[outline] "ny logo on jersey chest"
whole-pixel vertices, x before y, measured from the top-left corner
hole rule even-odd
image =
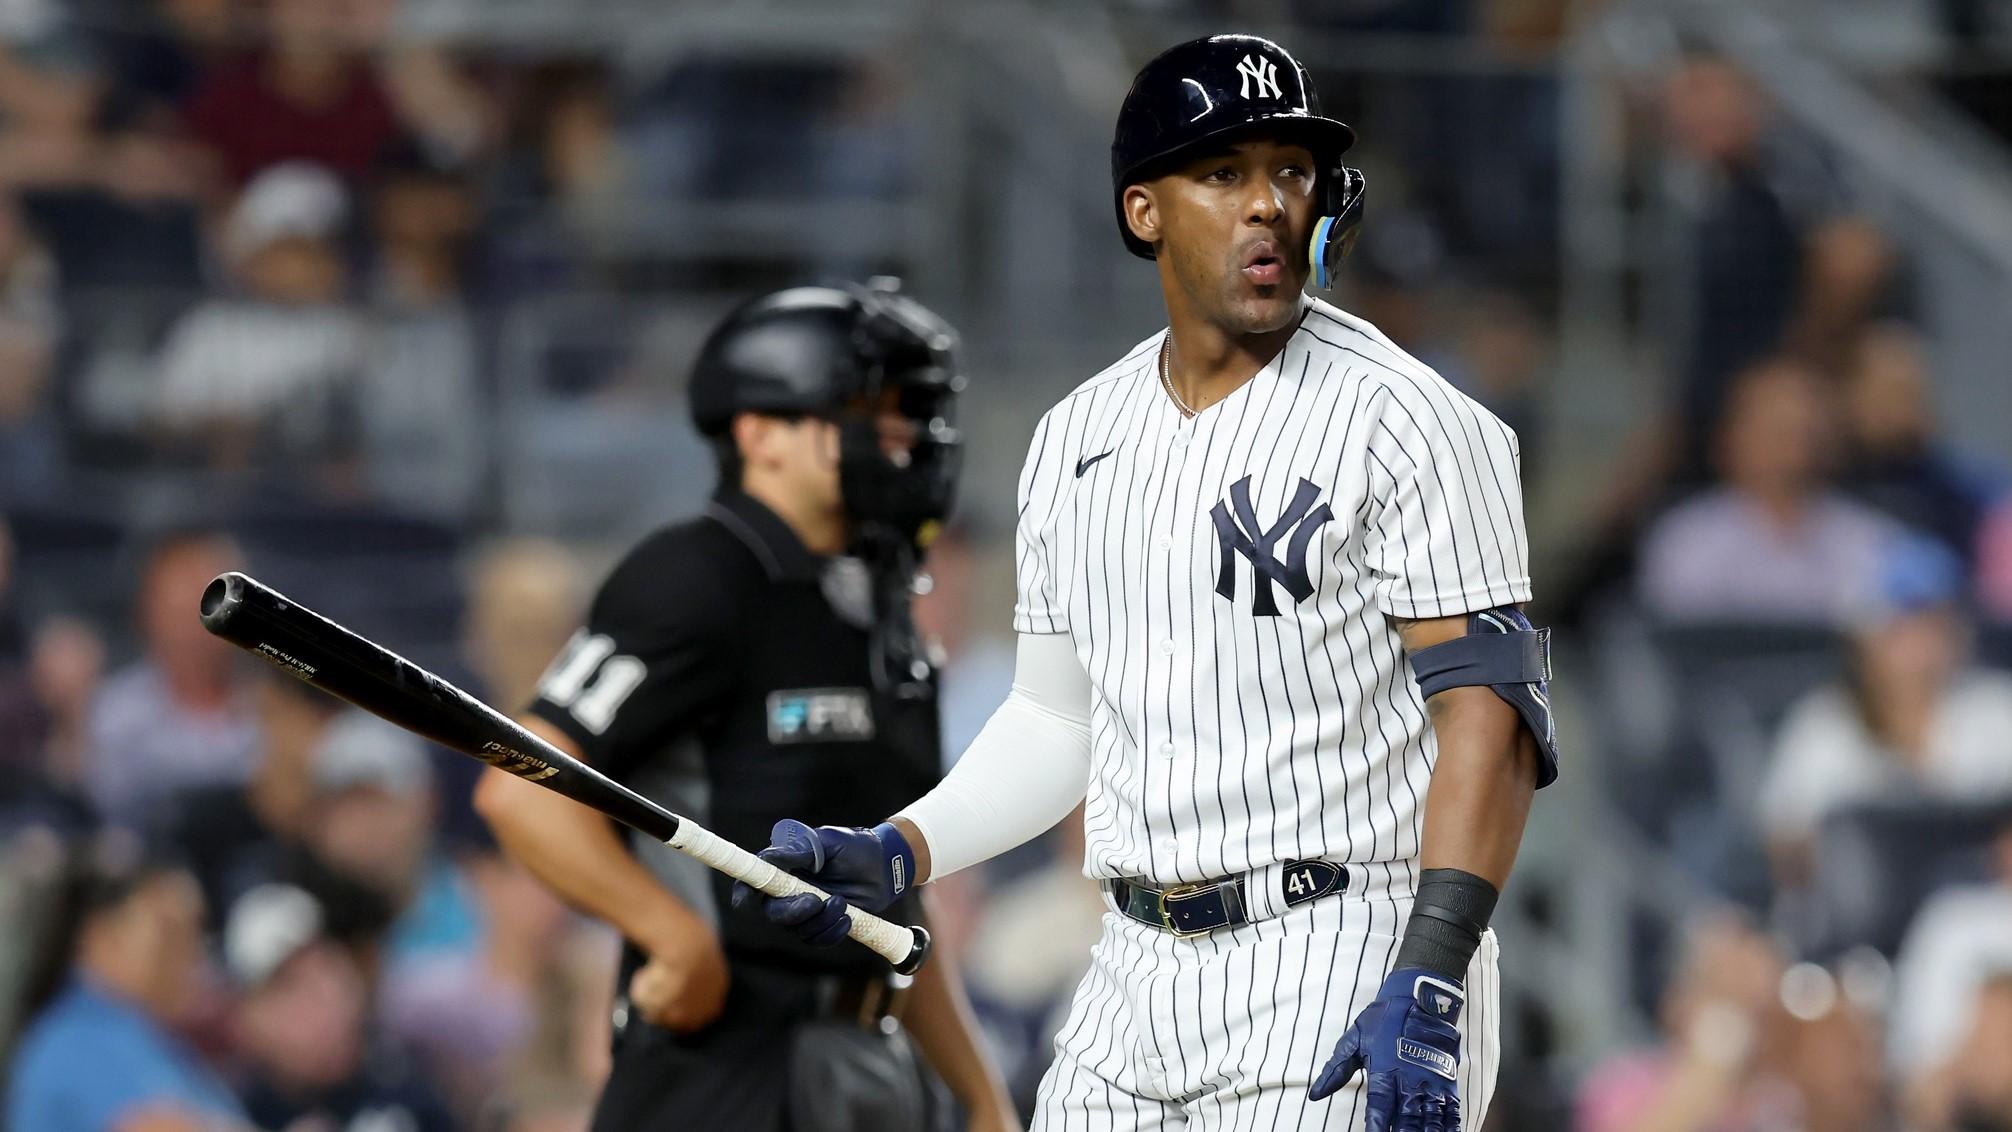
[[[1216,592],[1223,598],[1235,600],[1238,556],[1249,559],[1253,575],[1253,614],[1268,617],[1280,615],[1271,587],[1281,585],[1297,605],[1315,591],[1306,566],[1307,552],[1318,529],[1333,518],[1331,509],[1325,502],[1315,507],[1321,488],[1302,477],[1292,499],[1277,520],[1267,527],[1258,520],[1250,496],[1251,477],[1247,475],[1231,486],[1228,499],[1218,502],[1211,511],[1220,546],[1221,561]],[[1287,541],[1285,558],[1281,560],[1274,551],[1281,539]]]

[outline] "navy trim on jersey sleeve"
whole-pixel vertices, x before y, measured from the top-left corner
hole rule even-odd
[[[579,745],[588,762],[618,778],[696,725],[731,686],[741,663],[736,623],[743,581],[750,576],[747,552],[713,520],[698,520],[660,531],[636,547],[613,571],[593,600],[587,621],[549,666],[527,711],[558,728]]]

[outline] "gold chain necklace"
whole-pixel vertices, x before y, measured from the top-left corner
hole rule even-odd
[[[1185,418],[1194,418],[1198,412],[1189,406],[1179,395],[1171,382],[1169,357],[1171,336],[1169,331],[1163,338],[1163,344],[1160,353],[1160,375],[1165,391]]]

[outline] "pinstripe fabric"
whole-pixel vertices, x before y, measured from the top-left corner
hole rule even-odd
[[[1068,632],[1092,680],[1092,774],[1086,803],[1087,870],[1093,877],[1143,877],[1163,883],[1209,880],[1300,857],[1361,863],[1409,861],[1418,854],[1423,792],[1434,761],[1434,742],[1391,618],[1439,617],[1530,598],[1515,434],[1362,321],[1313,300],[1296,336],[1255,379],[1190,421],[1182,418],[1157,382],[1158,335],[1063,399],[1039,424],[1019,485],[1017,630],[1028,633]],[[1240,539],[1275,538],[1249,554],[1224,539],[1225,522]],[[1297,601],[1283,580],[1297,564],[1310,591]],[[1308,501],[1302,521],[1291,524],[1296,501]],[[1259,557],[1271,562],[1276,578],[1259,573]]]
[[[1307,904],[1279,919],[1184,940],[1111,913],[1056,1043],[1056,1059],[1041,1087],[1034,1132],[1130,1132],[1147,1130],[1349,1132],[1363,1127],[1360,1080],[1323,1102],[1308,1102],[1305,1092],[1349,1020],[1375,996],[1410,905],[1409,897],[1392,890],[1378,899],[1339,898]],[[1463,1052],[1458,1077],[1464,1128],[1480,1128],[1493,1093],[1500,1060],[1496,937],[1487,932],[1467,973],[1468,1001],[1460,1022]]]

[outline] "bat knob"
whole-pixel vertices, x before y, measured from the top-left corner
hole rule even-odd
[[[220,635],[236,611],[244,602],[248,579],[240,572],[229,572],[220,575],[210,582],[202,594],[199,611],[200,618],[206,629]]]
[[[913,946],[907,957],[894,967],[895,973],[906,976],[915,974],[926,961],[932,946],[931,936],[925,928],[915,925],[911,930],[913,937]]]

